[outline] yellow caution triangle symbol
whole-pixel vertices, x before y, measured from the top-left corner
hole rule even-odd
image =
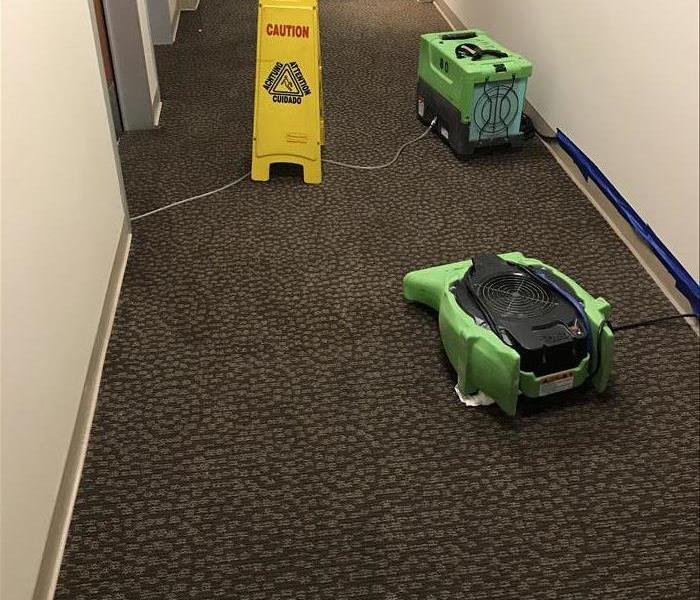
[[[302,97],[304,94],[291,69],[289,64],[285,64],[282,70],[274,83],[271,87],[269,93],[273,95],[281,95]]]

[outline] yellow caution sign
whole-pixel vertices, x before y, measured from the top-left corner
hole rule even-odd
[[[321,183],[321,153],[324,134],[323,130],[319,24],[317,0],[261,0],[258,13],[257,52],[251,176],[254,181],[265,181],[269,179],[269,170],[272,163],[293,163],[302,165],[305,183]]]

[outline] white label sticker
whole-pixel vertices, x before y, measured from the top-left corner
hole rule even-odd
[[[417,109],[419,116],[423,117],[424,115],[425,109],[425,105],[424,100],[421,96],[420,98],[419,96],[418,101]]]
[[[540,390],[539,395],[544,396],[573,388],[574,384],[574,373],[571,371],[567,371],[546,376],[540,379]]]
[[[450,138],[449,137],[449,132],[446,127],[442,126],[441,127],[440,132],[442,136],[446,139]]]

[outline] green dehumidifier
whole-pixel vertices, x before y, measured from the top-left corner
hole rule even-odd
[[[528,77],[532,74],[532,64],[525,58],[511,52],[493,40],[484,32],[476,30],[425,34],[421,35],[417,91],[417,112],[420,119],[428,125],[437,116],[437,131],[449,145],[456,155],[463,158],[472,155],[478,148],[505,145],[513,147],[523,144],[524,136],[521,123]]]

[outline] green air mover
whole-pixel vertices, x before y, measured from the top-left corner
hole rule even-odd
[[[577,387],[590,380],[597,391],[605,390],[610,373],[613,355],[613,333],[607,322],[611,308],[606,299],[593,297],[574,281],[559,271],[539,261],[516,252],[498,255],[485,254],[466,261],[414,271],[404,276],[404,298],[426,304],[439,311],[439,326],[446,353],[457,374],[459,392],[470,395],[480,392],[491,398],[509,415],[515,415],[519,393],[535,398]]]
[[[524,138],[520,127],[528,78],[532,71],[532,64],[526,59],[509,51],[491,39],[482,31],[470,30],[457,32],[425,34],[421,36],[417,92],[417,111],[420,119],[427,124],[437,117],[437,130],[457,155],[463,157],[471,155],[476,148],[500,145],[519,146]]]

